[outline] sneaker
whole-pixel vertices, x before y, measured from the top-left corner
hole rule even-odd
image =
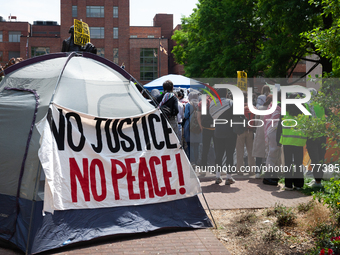
[[[226,178],[225,185],[230,185],[235,183],[235,181],[232,177],[227,179]]]
[[[308,171],[305,173],[305,177],[308,178],[314,178],[313,173],[312,171]]]
[[[264,178],[263,180],[263,184],[277,186],[278,184],[278,182],[269,178]]]
[[[303,188],[294,186],[294,189],[297,190],[301,190]]]
[[[215,184],[219,184],[223,182],[223,179],[220,177],[216,179]]]
[[[308,185],[309,187],[314,188],[321,188],[322,186],[322,184],[320,183],[316,183],[315,180],[312,180]]]
[[[255,176],[256,179],[260,179],[261,178],[261,174],[260,173],[256,173]]]
[[[284,186],[283,190],[289,191],[293,191],[295,189],[292,187],[288,187]]]

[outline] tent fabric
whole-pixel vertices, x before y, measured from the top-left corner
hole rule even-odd
[[[150,82],[143,86],[150,91],[154,89],[163,90],[163,84],[166,80],[170,80],[174,84],[174,88],[193,88],[197,89],[206,87],[199,81],[180,75],[170,74],[161,77]]]
[[[44,192],[44,176],[38,156],[38,152],[40,145],[40,135],[36,128],[36,124],[46,116],[51,101],[66,108],[89,115],[105,118],[119,118],[144,114],[154,111],[154,107],[140,94],[134,83],[136,81],[127,72],[108,60],[86,52],[81,54],[69,53],[58,53],[45,55],[23,61],[5,70],[5,77],[0,84],[0,239],[10,242],[28,254],[33,254],[64,246],[71,243],[89,240],[103,236],[152,231],[158,229],[172,227],[188,227],[192,228],[211,227],[211,223],[198,200],[197,196],[173,201],[155,204],[94,209],[79,209],[60,211],[42,216]]]

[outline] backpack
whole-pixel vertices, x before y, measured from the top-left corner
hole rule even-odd
[[[171,109],[168,105],[171,105],[172,101],[176,98],[174,97],[172,97],[166,101],[160,108],[161,111],[165,116],[168,120],[172,117],[170,116],[175,116],[178,114],[175,111],[175,109]]]
[[[244,133],[246,131],[247,127],[247,120],[245,116],[243,115],[234,115],[232,120],[233,122],[233,127],[233,132],[239,135]],[[241,124],[238,124],[239,123],[243,123],[245,120],[245,126]],[[238,123],[236,124],[234,124],[236,122]]]
[[[197,109],[194,105],[190,105],[193,107],[193,112],[192,112],[189,124],[190,133],[191,132],[195,134],[199,134],[201,131],[198,121],[197,116]]]

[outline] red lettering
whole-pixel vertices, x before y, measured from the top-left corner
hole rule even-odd
[[[170,180],[169,180],[172,176],[171,172],[168,171],[167,166],[167,162],[165,162],[170,160],[170,155],[165,155],[161,157],[162,161],[163,174],[164,180],[165,185],[167,192],[168,195],[172,195],[176,194],[176,190],[171,188]]]
[[[161,162],[159,158],[154,156],[152,157],[151,157],[149,161],[151,174],[152,176],[153,185],[155,193],[157,196],[162,197],[166,194],[166,190],[165,187],[159,188],[157,175],[156,172],[155,165],[157,165],[161,164]]]
[[[127,158],[129,159],[125,159],[126,166],[127,172],[127,181],[128,187],[129,199],[132,200],[140,199],[140,194],[138,194],[134,193],[133,187],[133,183],[135,180],[135,176],[132,175],[132,171],[131,166],[132,163],[136,163],[136,160],[133,158]]]
[[[103,164],[99,159],[93,159],[90,166],[90,173],[91,187],[91,191],[95,200],[99,202],[104,200],[105,199],[107,194],[106,183],[105,173],[104,169]],[[100,172],[101,188],[101,195],[98,195],[97,191],[96,172],[96,166],[98,166],[99,174]]]
[[[126,168],[124,164],[120,161],[119,160],[111,159],[112,171],[111,169],[112,183],[115,195],[115,200],[119,200],[120,198],[118,184],[118,179],[119,179],[123,178],[126,174]],[[117,167],[117,166],[118,164],[122,171],[119,173],[118,174]]]
[[[176,156],[176,161],[178,173],[179,184],[180,186],[184,186],[185,185],[182,166],[181,160],[181,156],[179,152],[178,154],[174,155]],[[179,190],[180,194],[185,194],[186,190],[184,187],[181,187]]]
[[[154,198],[154,194],[151,177],[149,170],[147,166],[145,158],[143,158],[143,157],[139,159],[139,164],[138,177],[139,181],[140,197],[143,199],[145,199],[145,182],[147,185],[148,189],[150,198]]]
[[[84,158],[83,161],[83,175],[74,157],[69,159],[70,167],[70,172],[71,192],[72,202],[77,202],[77,182],[76,180],[77,178],[81,186],[81,188],[83,192],[85,201],[90,201],[89,183],[88,170],[88,159]]]

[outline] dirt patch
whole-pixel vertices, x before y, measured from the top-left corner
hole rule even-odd
[[[326,222],[329,221],[329,210],[324,206],[314,201],[312,206],[305,204],[301,204],[297,207],[287,208],[281,205],[277,205],[273,208],[261,209],[229,210],[212,210],[213,216],[217,225],[217,229],[212,230],[215,235],[231,254],[235,255],[244,254],[260,255],[273,254],[277,255],[282,254],[301,254],[305,254],[315,246],[315,238],[312,232],[313,227],[320,221]]]

